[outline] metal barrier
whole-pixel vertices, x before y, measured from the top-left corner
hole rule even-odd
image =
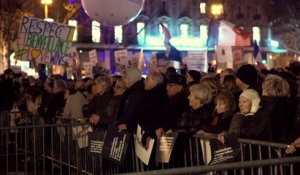
[[[184,138],[175,146],[169,163],[155,163],[150,166],[146,166],[135,156],[133,140],[131,141],[124,165],[119,165],[99,156],[90,155],[86,147],[86,132],[90,123],[79,122],[73,119],[67,118],[58,118],[57,124],[36,125],[37,122],[33,122],[27,125],[15,126],[0,126],[0,162],[4,162],[0,167],[0,172],[7,174],[19,172],[26,174],[114,174],[140,172],[150,171],[146,173],[167,174],[204,173],[213,174],[268,174],[281,175],[293,173],[293,163],[299,162],[299,157],[289,158],[284,158],[284,150],[287,145],[253,140],[239,139],[238,138],[242,152],[240,162],[215,165],[210,166],[206,165],[211,160],[209,141],[212,137],[195,136],[191,138]]]

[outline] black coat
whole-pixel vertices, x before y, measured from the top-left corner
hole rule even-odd
[[[212,115],[214,108],[214,107],[211,102],[210,104],[206,104],[197,109],[193,109],[191,108],[183,114],[183,116],[177,128],[178,129],[184,130],[187,134],[188,136],[192,136],[193,135],[199,130],[203,129],[203,126],[207,126],[211,124],[212,120]]]
[[[62,115],[65,104],[65,102],[66,102],[64,97],[65,93],[64,91],[61,91],[50,95],[49,100],[46,107],[45,116],[47,121],[51,123],[54,122],[55,117],[59,115]]]
[[[120,105],[118,113],[116,125],[123,124],[127,124],[127,130],[132,133],[135,133],[137,128],[137,120],[139,113],[139,107],[141,103],[142,99],[142,95],[144,90],[144,85],[142,80],[135,83],[129,88],[125,91],[121,99]]]
[[[269,117],[270,119],[270,124],[272,135],[272,141],[275,142],[284,143],[288,143],[288,139],[290,135],[292,129],[295,116],[296,106],[291,104],[293,103],[292,102],[290,98],[284,97],[275,97],[263,96],[261,102],[262,110],[266,111],[267,108],[268,112],[264,112],[265,117]]]
[[[14,102],[15,99],[15,97],[16,99],[14,86],[13,79],[9,78],[8,79],[4,79],[1,81],[0,82],[0,111],[10,111],[12,109]]]
[[[159,122],[160,122],[160,127],[161,127],[166,131],[169,129],[176,127],[176,125],[182,117],[183,113],[189,109],[189,102],[187,98],[186,93],[185,91],[181,91],[181,92],[171,97],[168,97],[164,106],[164,112],[163,116]]]
[[[217,114],[215,111],[215,113],[212,120],[213,120],[211,124],[207,126],[203,126],[203,130],[206,132],[212,133],[214,134],[218,134],[224,131],[228,131],[230,126],[230,125],[233,115],[232,113],[227,113]]]
[[[166,89],[164,85],[159,85],[150,90],[144,90],[142,96],[142,100],[139,107],[138,123],[141,125],[142,129],[146,131],[152,138],[155,138],[155,131],[159,126],[159,121],[163,118],[164,106],[167,97],[166,94]]]
[[[262,107],[264,108],[260,108],[253,116],[245,116],[242,121],[240,129],[240,137],[250,139],[266,141],[270,141],[272,140],[271,138],[272,136],[270,122],[270,114],[272,110],[272,108],[268,107]]]
[[[112,97],[110,93],[108,92],[105,93],[101,95],[96,95],[89,104],[84,105],[83,108],[83,114],[85,118],[89,118],[92,114],[96,114],[100,115],[101,118],[106,118],[107,116],[107,110],[108,104],[110,100]]]

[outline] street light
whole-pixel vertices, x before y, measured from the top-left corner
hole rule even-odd
[[[224,13],[223,6],[223,4],[218,2],[211,4],[210,11],[211,13],[216,19]]]
[[[52,4],[52,0],[41,0],[41,5],[42,3],[44,5],[45,15],[46,20],[48,17],[48,5],[51,5]]]

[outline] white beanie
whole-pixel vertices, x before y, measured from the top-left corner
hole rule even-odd
[[[253,114],[257,112],[259,108],[260,102],[260,97],[258,93],[256,93],[258,92],[252,89],[247,89],[245,90],[244,90],[240,96],[242,96],[246,98],[251,101],[252,105],[251,106],[250,114]]]
[[[141,80],[142,76],[142,75],[141,71],[137,68],[134,67],[130,68],[126,70],[126,74],[128,81],[128,87],[130,87],[135,83],[140,80]]]

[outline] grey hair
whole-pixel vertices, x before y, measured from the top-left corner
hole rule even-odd
[[[200,102],[203,104],[207,104],[211,102],[213,98],[212,90],[211,89],[208,85],[201,83],[199,84],[195,84],[190,87],[189,90],[191,94],[195,95],[196,98],[200,99]]]
[[[56,86],[57,87],[60,89],[65,90],[67,89],[67,85],[65,81],[61,79],[56,79],[58,80],[54,80],[54,83]]]
[[[157,82],[157,85],[162,84],[164,80],[163,79],[163,75],[162,77],[161,73],[155,72],[151,72],[153,73],[150,73],[147,75]]]

